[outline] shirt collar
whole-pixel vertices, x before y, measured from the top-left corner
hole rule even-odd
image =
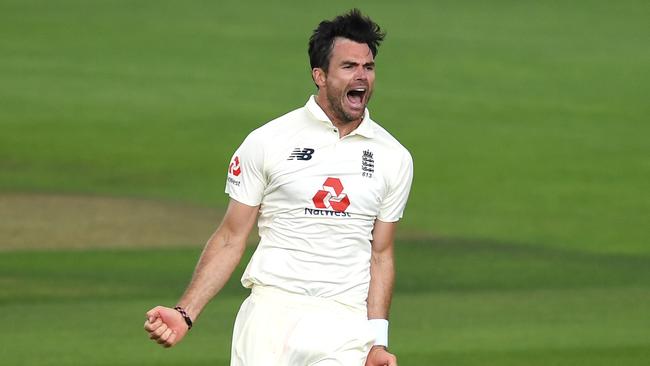
[[[347,136],[356,135],[360,135],[369,138],[373,138],[375,135],[374,121],[371,120],[369,111],[366,107],[364,114],[364,117],[362,121],[359,126]],[[310,113],[316,120],[327,123],[333,128],[334,127],[331,121],[319,105],[315,102],[315,96],[311,95],[305,106]]]

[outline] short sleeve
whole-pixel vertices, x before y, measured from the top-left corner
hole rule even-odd
[[[389,186],[386,194],[382,201],[377,219],[386,222],[394,222],[399,221],[402,216],[409,196],[413,175],[413,163],[412,158],[409,152],[404,149],[404,153],[395,170],[393,170],[393,176],[389,178]]]
[[[230,197],[244,204],[251,206],[256,206],[261,203],[266,184],[266,180],[264,170],[264,149],[262,144],[256,141],[255,137],[252,133],[244,141],[234,154],[229,164],[228,173],[225,191]]]

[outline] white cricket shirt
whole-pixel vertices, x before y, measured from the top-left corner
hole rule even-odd
[[[409,152],[390,134],[371,119],[366,108],[364,120],[357,129],[343,138],[312,96],[304,106],[274,120],[251,132],[234,154],[228,170],[226,191],[232,199],[251,206],[260,205],[259,232],[261,240],[242,277],[242,285],[251,288],[254,284],[277,287],[288,292],[333,299],[351,305],[365,307],[369,287],[372,232],[375,218],[388,223],[398,221],[402,216],[412,181],[412,159]]]

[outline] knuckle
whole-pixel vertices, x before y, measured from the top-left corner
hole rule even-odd
[[[168,331],[164,332],[161,337],[161,340],[165,342],[169,339],[171,331],[169,329]]]

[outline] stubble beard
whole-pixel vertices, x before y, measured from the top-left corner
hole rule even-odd
[[[359,120],[363,117],[363,113],[358,117],[353,116],[346,112],[343,107],[343,103],[342,98],[345,98],[345,94],[341,97],[328,92],[327,94],[327,98],[332,111],[335,115],[342,123],[347,124]],[[368,105],[364,105],[364,109]]]

